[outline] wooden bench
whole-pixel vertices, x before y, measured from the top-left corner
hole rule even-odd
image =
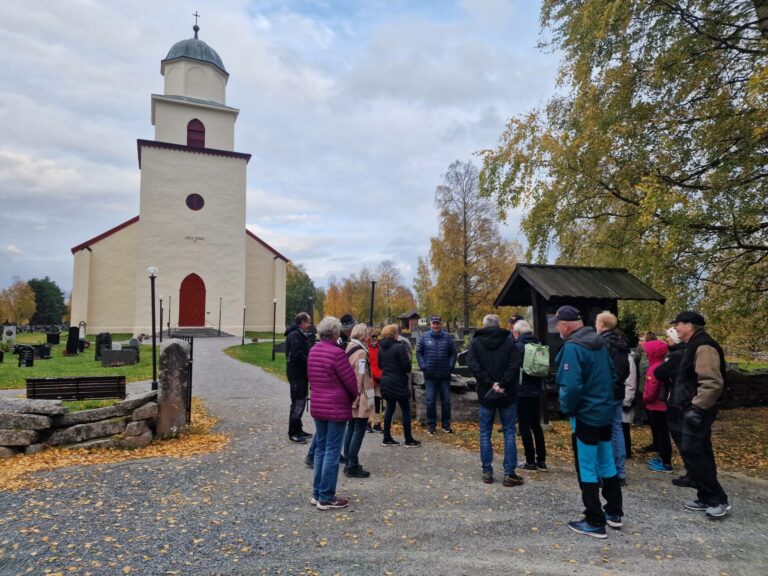
[[[117,376],[68,377],[48,378],[26,378],[26,395],[28,399],[50,399],[73,400],[126,398],[126,380],[125,375]]]

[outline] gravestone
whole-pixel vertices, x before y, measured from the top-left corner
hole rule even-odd
[[[2,343],[13,347],[16,343],[16,339],[17,327],[12,325],[6,325],[2,327]]]
[[[36,358],[41,359],[51,359],[51,345],[47,344],[37,344],[33,345],[34,353]]]
[[[137,361],[140,360],[140,343],[138,339],[134,337],[129,340],[128,344],[122,345],[123,349],[128,349],[135,350],[136,352]]]
[[[108,332],[103,332],[98,334],[96,338],[95,349],[95,360],[101,360],[103,350],[112,348],[112,335]]]
[[[128,365],[133,365],[138,363],[138,354],[135,350],[129,349],[121,349],[117,350],[113,349],[102,349],[101,359],[102,367],[116,367]]]
[[[34,367],[34,349],[32,346],[24,345],[16,345],[15,349],[18,353],[18,367]]]
[[[66,355],[77,355],[79,350],[79,329],[76,327],[72,327],[69,329],[68,336],[66,346]]]
[[[58,332],[48,332],[46,335],[47,339],[47,343],[53,345],[59,345],[60,343],[60,332],[56,331]]]
[[[161,438],[169,438],[177,436],[185,431],[187,422],[188,375],[189,369],[189,344],[185,341],[173,339],[165,342],[162,347],[160,355],[160,373],[159,377],[157,435]]]

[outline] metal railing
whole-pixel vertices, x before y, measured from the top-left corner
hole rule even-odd
[[[195,337],[176,334],[171,334],[169,338],[179,339],[185,341],[189,344],[188,372],[186,408],[187,412],[187,424],[191,423],[192,399],[193,366],[194,338]]]

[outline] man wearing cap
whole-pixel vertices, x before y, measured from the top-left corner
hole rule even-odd
[[[419,366],[423,373],[425,383],[426,411],[429,435],[435,433],[437,418],[436,400],[439,393],[441,400],[441,423],[443,431],[452,434],[451,423],[450,379],[457,357],[457,352],[453,338],[450,334],[442,331],[442,322],[440,316],[431,316],[430,321],[431,330],[423,335],[418,341],[416,355]]]
[[[697,500],[684,502],[684,506],[691,510],[705,512],[709,518],[723,518],[731,508],[727,496],[717,478],[716,464],[711,441],[712,424],[718,413],[718,401],[724,389],[724,378],[726,370],[725,357],[721,347],[704,329],[706,322],[702,315],[693,311],[685,311],[678,314],[672,322],[681,340],[687,343],[675,379],[668,404],[682,411],[682,426],[680,442],[680,451],[690,478],[697,490]]]
[[[578,533],[598,538],[607,538],[605,523],[616,529],[621,528],[623,515],[621,486],[615,465],[611,441],[614,410],[614,397],[613,392],[614,370],[608,349],[603,340],[592,327],[584,326],[580,311],[572,306],[561,306],[555,315],[557,331],[565,341],[556,358],[557,371],[556,378],[560,392],[560,402],[563,413],[570,418],[576,469],[585,508],[583,520],[568,521],[568,527]],[[602,483],[602,494],[606,501],[605,507],[601,506],[600,487]]]

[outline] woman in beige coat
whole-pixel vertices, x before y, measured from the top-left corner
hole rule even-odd
[[[358,456],[366,430],[369,417],[373,411],[375,391],[370,366],[368,348],[369,342],[367,326],[361,323],[354,326],[346,349],[346,353],[357,379],[358,389],[358,394],[352,405],[352,419],[348,422],[344,441],[343,450],[345,466],[344,471],[345,476],[353,478],[367,478],[371,474],[360,465]]]

